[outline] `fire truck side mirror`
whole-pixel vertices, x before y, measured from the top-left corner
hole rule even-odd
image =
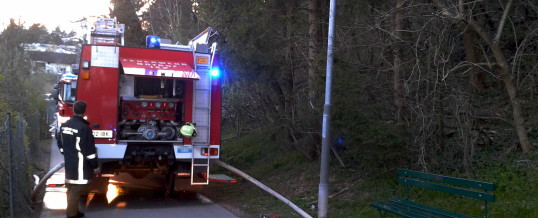
[[[59,99],[59,95],[58,84],[54,84],[54,89],[52,93],[53,100],[54,98],[57,102]]]

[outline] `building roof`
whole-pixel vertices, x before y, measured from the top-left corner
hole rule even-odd
[[[64,64],[76,64],[78,60],[77,55],[75,54],[60,53],[54,52],[29,51],[28,51],[27,52],[29,56],[32,61],[40,61],[49,63]]]

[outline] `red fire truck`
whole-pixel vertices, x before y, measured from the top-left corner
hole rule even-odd
[[[185,45],[167,43],[156,36],[147,36],[146,48],[123,47],[124,26],[117,23],[115,19],[98,19],[91,31],[90,43],[82,47],[76,91],[76,99],[88,102],[86,117],[93,131],[103,177],[110,177],[122,173],[127,173],[138,179],[150,174],[166,175],[170,185],[176,184],[175,190],[188,190],[198,185],[207,185],[210,179],[209,170],[210,160],[220,158],[221,82],[215,43],[209,44],[212,31],[210,27]],[[179,178],[183,181],[184,187],[177,187]]]
[[[69,120],[72,115],[73,117],[73,103],[75,102],[76,98],[77,79],[77,75],[70,73],[62,74],[59,82],[54,85],[54,90],[52,96],[57,102],[57,113],[55,113],[56,120],[56,124],[54,126],[56,130],[55,131],[59,130],[60,125]]]

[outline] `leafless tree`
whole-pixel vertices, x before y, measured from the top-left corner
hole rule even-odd
[[[457,5],[445,5],[445,3],[439,0],[434,0],[436,6],[440,8],[440,15],[457,23],[461,23],[472,30],[477,33],[481,40],[483,40],[490,49],[496,63],[495,64],[500,77],[503,82],[509,97],[512,106],[513,124],[519,139],[519,142],[522,150],[527,154],[532,149],[532,145],[529,140],[527,133],[524,115],[523,112],[521,102],[517,94],[517,87],[513,80],[514,76],[511,65],[508,60],[498,42],[503,32],[504,26],[510,12],[512,0],[508,0],[498,26],[496,34],[488,33],[488,31],[474,19],[474,15],[470,13],[465,13],[466,1],[462,0],[459,0]]]

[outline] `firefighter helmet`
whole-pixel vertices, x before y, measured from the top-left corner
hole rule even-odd
[[[196,136],[196,130],[194,126],[194,124],[187,122],[180,128],[180,133],[185,137],[191,138]]]

